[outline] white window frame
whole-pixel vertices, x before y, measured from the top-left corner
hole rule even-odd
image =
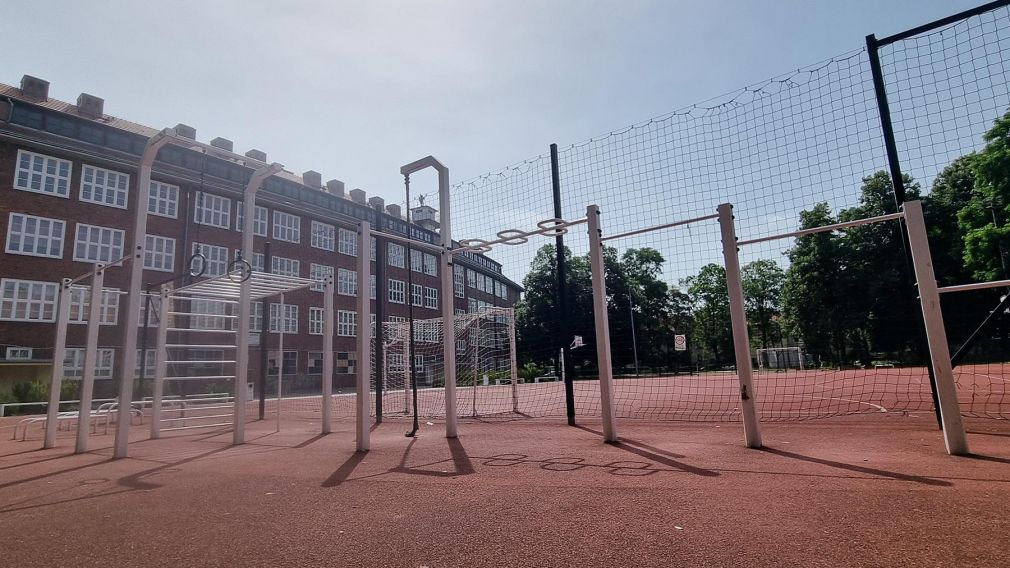
[[[256,206],[254,210],[253,231],[254,236],[259,236],[266,237],[268,233],[268,226],[269,212],[266,207]],[[236,231],[241,233],[244,228],[244,200],[236,200]]]
[[[309,287],[312,291],[323,292],[325,288],[325,283],[326,279],[334,276],[334,266],[322,265],[314,263],[310,263],[310,279],[317,281]]]
[[[75,228],[75,239],[73,261],[92,263],[108,263],[118,260],[123,257],[123,252],[125,244],[125,231],[121,229],[78,223]],[[82,230],[85,231],[84,240],[81,239]],[[97,243],[91,240],[97,235]],[[83,245],[84,254],[80,254]],[[108,242],[106,242],[106,235],[108,235]]]
[[[79,201],[87,202],[120,209],[127,209],[129,204],[129,187],[130,175],[112,170],[84,164],[82,168],[79,190]]]
[[[194,222],[201,225],[216,227],[226,229],[230,229],[231,211],[231,199],[226,197],[204,192],[195,192],[194,218]]]
[[[357,294],[357,271],[339,268],[337,272],[337,292],[339,295],[354,296]]]
[[[300,243],[300,222],[301,220],[299,216],[281,211],[274,210],[273,215],[273,238],[282,241],[294,243]]]
[[[85,348],[79,347],[66,348],[63,365],[64,373],[64,379],[77,379],[82,378],[83,374]],[[115,360],[115,350],[111,348],[98,348],[96,355],[96,363],[94,373],[95,380],[111,379],[113,375]],[[71,364],[68,366],[68,360]]]
[[[338,253],[357,257],[357,242],[358,238],[356,232],[343,228],[339,228],[338,233]]]
[[[399,268],[405,268],[405,246],[396,243],[390,242],[388,244],[387,253],[388,257],[387,261],[387,265]]]
[[[418,307],[423,306],[423,285],[419,284],[411,284],[411,302],[413,306]]]
[[[152,180],[150,184],[150,189],[148,205],[148,213],[153,215],[175,219],[178,217],[178,204],[179,186],[162,182]]]
[[[432,309],[438,309],[438,289],[433,287],[424,287],[424,307]]]
[[[433,276],[437,276],[437,260],[435,256],[431,254],[424,253],[423,257],[423,273],[427,275]]]
[[[13,346],[7,346],[5,353],[5,359],[9,361],[23,361],[32,360],[33,348],[29,347]]]
[[[23,150],[18,150],[13,179],[13,185],[14,189],[69,199],[69,190],[73,166],[72,162],[46,155]]]
[[[419,273],[423,273],[424,269],[424,254],[422,251],[415,249],[410,249],[410,263],[411,271]]]
[[[357,312],[354,311],[338,310],[337,317],[337,335],[345,337],[356,337],[357,333]]]
[[[284,310],[283,324],[285,334],[298,334],[298,305],[292,304],[283,304]],[[280,310],[281,304],[277,303],[270,303],[270,332],[279,333],[281,324],[280,317]]]
[[[405,304],[406,300],[406,282],[401,280],[389,279],[388,282],[388,300],[390,303],[401,304]]]
[[[288,276],[299,277],[300,273],[300,261],[301,260],[278,256],[271,256],[271,273],[281,275]]]
[[[310,243],[312,247],[331,252],[335,250],[336,236],[336,227],[332,225],[313,220],[310,225],[311,233]]]
[[[90,310],[90,298],[91,290],[90,286],[75,286],[71,287],[68,324],[87,324]],[[117,288],[103,288],[100,312],[100,326],[117,325],[118,321],[119,307],[121,291]]]
[[[152,234],[145,235],[144,259],[144,268],[150,270],[165,272],[175,272],[175,255],[176,239]]]
[[[263,301],[255,301],[250,304],[251,307],[250,312],[250,332],[261,332],[263,323]]]
[[[9,216],[5,253],[48,258],[62,258],[65,243],[66,221],[20,213],[11,212]],[[15,231],[15,224],[19,225],[19,230]],[[33,229],[29,232],[28,225],[32,225]],[[40,247],[44,249],[43,253],[39,251]],[[47,228],[43,233],[43,226]],[[17,244],[13,243],[16,238]]]
[[[454,296],[457,298],[465,298],[465,269],[462,265],[455,264],[453,267],[454,291]]]
[[[377,300],[377,278],[375,274],[370,274],[370,300]]]
[[[309,307],[309,335],[323,335],[324,315],[325,311],[324,308],[318,307]]]

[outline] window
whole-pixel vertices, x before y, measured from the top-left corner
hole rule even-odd
[[[17,159],[17,166],[15,174],[14,188],[21,190],[53,195],[69,199],[69,187],[72,162],[19,149]]]
[[[323,359],[322,352],[316,352],[310,351],[308,354],[308,363],[307,374],[322,374]]]
[[[370,337],[375,338],[376,336],[376,314],[372,313],[369,318],[370,322]]]
[[[357,292],[357,272],[341,268],[342,269],[338,269],[337,284],[337,293],[343,295],[354,296]]]
[[[225,274],[229,262],[228,255],[228,249],[224,247],[200,243],[193,243],[193,250],[194,254],[199,253],[206,257],[205,269],[203,273],[203,277],[211,277]]]
[[[375,261],[377,257],[377,241],[376,237],[372,236],[370,238],[370,260]]]
[[[311,221],[311,246],[322,250],[333,251],[335,246],[336,231],[335,226],[315,221]]]
[[[32,356],[32,348],[26,347],[7,347],[6,350],[5,359],[10,361],[15,360],[31,360]]]
[[[231,320],[228,316],[228,304],[224,302],[220,301],[205,299],[191,299],[189,309],[190,313],[199,315],[190,316],[190,328],[202,330],[223,330],[232,329]]]
[[[324,309],[316,307],[309,307],[309,335],[323,335],[323,329]]]
[[[468,310],[466,310],[470,313],[474,313],[477,312],[478,304],[477,305],[477,300],[473,298],[469,298],[468,301]]]
[[[283,241],[298,243],[300,242],[300,217],[279,211],[274,211],[273,216],[273,238]]]
[[[338,252],[352,256],[357,256],[357,236],[356,232],[341,228],[339,230],[339,245]]]
[[[337,334],[341,336],[355,337],[357,333],[357,313],[353,311],[338,310],[337,327]]]
[[[177,218],[178,195],[179,187],[175,185],[153,181],[151,181],[148,205],[148,213],[169,218]]]
[[[171,238],[148,234],[145,239],[144,262],[144,268],[166,272],[174,272],[175,239]]]
[[[405,304],[405,281],[391,279],[388,281],[389,287],[389,302],[392,303]]]
[[[417,306],[423,306],[423,286],[419,284],[411,284],[411,301],[412,305]]]
[[[388,265],[399,268],[405,268],[405,260],[404,255],[405,247],[395,243],[388,243]]]
[[[412,271],[420,273],[424,271],[423,262],[423,254],[421,251],[412,249],[410,252],[410,266]]]
[[[90,310],[90,301],[91,289],[87,286],[72,286],[69,305],[69,324],[84,324],[88,322]],[[102,296],[99,321],[100,325],[116,325],[118,321],[118,315],[120,290],[116,288],[105,288],[102,292]]]
[[[10,213],[6,247],[6,253],[53,258],[63,258],[63,245],[66,225],[64,221],[16,213]]]
[[[293,374],[297,373],[297,351],[284,351],[282,361],[284,374]]]
[[[196,192],[196,205],[194,209],[194,223],[228,229],[230,226],[230,221],[231,199],[202,192]]]
[[[252,260],[250,261],[250,265],[253,271],[263,272],[266,269],[264,268],[265,258],[264,253],[255,253],[255,251],[252,255]],[[241,249],[235,249],[235,260],[238,260],[241,256]]]
[[[280,275],[298,277],[300,272],[300,262],[299,260],[276,256],[273,256],[271,260],[271,273]]]
[[[263,323],[263,302],[260,301],[250,303],[250,332],[261,332]]]
[[[253,221],[253,235],[267,237],[268,215],[268,211],[266,207],[255,206],[255,213]],[[244,230],[244,201],[237,201],[236,214],[236,231],[241,232]]]
[[[334,276],[334,267],[312,263],[310,265],[310,279],[318,282],[318,284],[312,284],[310,289],[314,291],[324,291],[326,280]]]
[[[388,370],[392,372],[402,372],[404,369],[404,355],[401,353],[392,353],[388,355]]]
[[[454,265],[453,269],[454,287],[454,296],[458,298],[464,298],[465,294],[465,280],[464,273],[465,269],[460,265]]]
[[[377,297],[377,279],[375,274],[370,274],[370,299],[375,300]]]
[[[431,287],[424,287],[424,307],[434,309],[438,309],[438,289]]]
[[[65,350],[64,365],[64,378],[79,378],[83,377],[85,348],[69,348]],[[110,348],[97,348],[94,376],[95,379],[108,379],[112,377],[113,372],[114,350]]]
[[[433,276],[437,275],[437,260],[435,256],[430,254],[425,253],[423,256],[423,270],[424,274]]]
[[[122,258],[125,232],[121,230],[97,226],[86,225],[78,223],[76,229],[75,250],[73,260],[85,262],[95,262],[108,263]]]
[[[144,376],[148,378],[152,378],[156,370],[156,349],[149,349],[145,350],[141,349],[136,350],[137,355],[135,371],[135,376],[139,377],[141,374],[141,367],[144,366]],[[146,354],[146,360],[144,357]]]
[[[406,317],[398,316],[390,316],[388,320],[391,323],[404,323],[408,320],[407,319]]]
[[[148,323],[148,327],[156,327],[159,323],[159,315],[161,311],[161,297],[157,294],[142,294],[142,297],[140,310],[140,314],[137,325],[144,328],[145,317],[145,313],[147,309],[148,303],[150,303],[151,311]]]
[[[469,288],[477,288],[477,274],[474,270],[466,269],[467,280]]]
[[[123,209],[128,207],[129,175],[88,165],[83,165],[80,189],[80,200]]]
[[[283,304],[283,333],[298,333],[298,305]],[[281,304],[270,304],[270,332],[281,332]]]

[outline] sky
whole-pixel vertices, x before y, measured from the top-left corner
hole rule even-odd
[[[5,49],[0,61],[0,82],[17,85],[24,73],[51,81],[50,97],[74,102],[81,91],[104,98],[106,113],[159,129],[183,122],[197,128],[197,139],[230,138],[240,154],[255,147],[297,174],[311,169],[392,202],[404,199],[399,166],[431,153],[448,166],[453,183],[547,152],[550,142],[569,145],[861,47],[870,32],[882,37],[977,5],[981,0],[639,1],[296,1],[96,1],[3,0]],[[425,193],[435,188],[434,174],[412,178],[412,188]]]

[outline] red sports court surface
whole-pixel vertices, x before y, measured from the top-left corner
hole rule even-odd
[[[404,421],[385,422],[372,431],[372,452],[355,454],[350,421],[336,421],[336,433],[320,437],[315,422],[288,417],[277,434],[272,421],[250,423],[247,445],[231,446],[228,431],[178,432],[160,440],[146,440],[145,427],[136,426],[130,459],[110,461],[111,436],[92,436],[93,452],[69,456],[73,436],[62,431],[58,448],[40,451],[38,437],[26,442],[9,441],[13,418],[0,420],[0,546],[4,566],[702,566],[1006,566],[1010,514],[1010,421],[967,419],[974,458],[946,456],[941,437],[928,413],[877,414],[798,423],[765,424],[765,450],[744,449],[739,423],[620,422],[621,444],[603,445],[596,422],[573,428],[551,418],[492,423],[463,420],[458,441],[445,440],[441,424],[425,425],[415,441],[403,437]]]

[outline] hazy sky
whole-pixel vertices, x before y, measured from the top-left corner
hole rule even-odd
[[[239,153],[257,147],[296,173],[311,169],[390,200],[403,200],[399,165],[431,153],[448,165],[455,182],[546,152],[551,141],[565,146],[862,46],[865,34],[887,35],[977,5],[981,0],[665,1],[578,2],[570,1],[261,2],[257,1],[72,2],[3,0],[5,42],[0,82],[16,85],[25,72],[51,81],[51,97],[73,101],[82,90],[106,99],[106,113],[158,128],[183,122],[195,127],[202,142],[220,136],[233,140]],[[417,188],[426,192],[434,180],[421,178]]]

